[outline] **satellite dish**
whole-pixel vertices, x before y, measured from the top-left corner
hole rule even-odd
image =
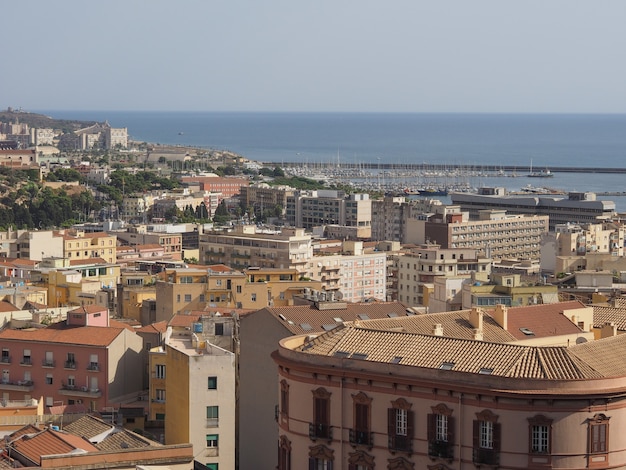
[[[587,339],[583,337],[578,337],[576,340],[576,344],[582,344],[587,342]]]

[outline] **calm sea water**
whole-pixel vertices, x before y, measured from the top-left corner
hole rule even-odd
[[[248,113],[71,111],[41,111],[55,118],[107,121],[114,127],[126,127],[132,140],[166,144],[175,144],[230,150],[254,160],[269,162],[297,161],[307,164],[330,162],[355,163],[372,162],[461,164],[471,166],[507,164],[532,166],[537,169],[573,166],[595,168],[626,168],[626,115],[436,114],[336,113]],[[550,179],[525,178],[474,178],[470,183],[475,186],[488,185],[518,189],[528,184],[541,185],[547,184],[558,189],[581,191],[626,191],[626,175],[557,173]],[[610,197],[621,206],[620,197]]]

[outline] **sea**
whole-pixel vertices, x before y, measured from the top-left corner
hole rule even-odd
[[[131,139],[135,141],[233,151],[252,160],[277,163],[294,162],[307,166],[341,163],[353,164],[381,162],[399,164],[416,163],[462,165],[475,170],[468,183],[471,187],[502,186],[510,190],[517,190],[530,186],[545,185],[558,190],[620,193],[626,191],[626,174],[594,173],[597,168],[626,168],[626,114],[490,114],[372,113],[214,112],[118,111],[81,111],[41,110],[36,111],[58,119],[107,121],[114,127],[126,127]],[[521,174],[487,178],[478,170],[484,165],[509,165],[528,166],[528,171]],[[550,170],[555,174],[552,178],[527,178],[532,166],[533,171]],[[598,196],[616,202],[619,211],[626,211],[626,196]],[[589,173],[558,173],[558,167],[589,167]]]

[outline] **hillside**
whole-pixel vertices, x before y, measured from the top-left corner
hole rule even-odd
[[[96,121],[87,121],[69,120],[55,119],[49,116],[24,111],[20,111],[9,108],[0,112],[0,122],[10,123],[14,123],[18,122],[27,124],[31,127],[38,128],[51,128],[57,130],[61,130],[65,133],[72,132],[78,129],[90,126],[96,123]]]

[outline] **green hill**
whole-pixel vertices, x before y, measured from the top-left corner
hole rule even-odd
[[[0,112],[0,122],[11,123],[16,123],[18,122],[27,124],[31,127],[38,128],[51,128],[57,130],[62,130],[65,134],[76,130],[96,124],[96,121],[87,121],[71,120],[55,119],[49,116],[9,108]]]

